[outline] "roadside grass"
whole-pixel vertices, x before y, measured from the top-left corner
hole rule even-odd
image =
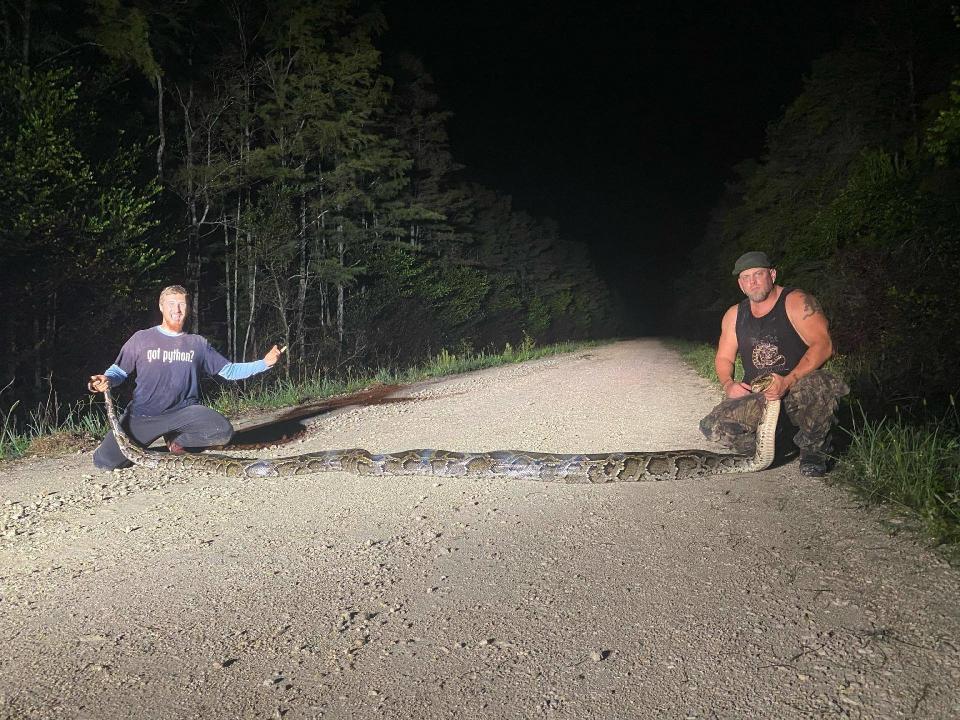
[[[278,408],[297,405],[308,399],[317,400],[358,391],[373,385],[403,385],[423,380],[497,366],[522,362],[596,346],[602,343],[594,341],[564,342],[540,346],[526,336],[518,348],[506,343],[502,351],[474,351],[467,346],[456,352],[444,349],[424,362],[405,369],[385,368],[347,372],[341,377],[318,375],[301,382],[265,375],[261,380],[219,385],[208,400],[211,407],[229,416],[256,409]],[[16,418],[17,403],[0,416],[0,461],[32,454],[59,454],[87,448],[107,432],[108,425],[98,396],[92,396],[69,407],[61,407],[54,395],[20,422]]]
[[[107,432],[107,420],[102,410],[94,405],[95,400],[93,396],[63,408],[53,393],[45,403],[40,404],[35,410],[29,412],[25,421],[18,423],[15,414],[17,402],[0,417],[0,461],[35,454],[57,454],[78,449],[86,449]]]
[[[678,352],[683,360],[697,372],[700,376],[719,384],[714,365],[714,360],[716,353],[716,347],[705,343],[697,342],[676,338],[666,338],[665,344]],[[734,378],[739,379],[743,377],[743,368],[739,358],[736,359]]]
[[[850,436],[850,444],[830,479],[853,487],[870,503],[887,504],[912,511],[923,528],[936,542],[943,544],[960,544],[960,421],[954,404],[951,415],[918,425],[908,424],[899,418],[867,419],[861,410],[861,417],[847,432]]]
[[[960,544],[960,416],[951,397],[951,411],[940,418],[919,423],[906,421],[902,417],[870,419],[860,407],[858,419],[850,413],[850,427],[839,428],[849,437],[849,444],[828,480],[851,488],[867,502],[889,506],[904,512],[916,520],[923,530],[939,544]],[[675,339],[666,341],[702,377],[718,382],[713,363],[716,348],[707,344]],[[832,358],[826,367],[838,376],[849,379],[853,370],[847,357]],[[739,359],[735,377],[743,377]]]

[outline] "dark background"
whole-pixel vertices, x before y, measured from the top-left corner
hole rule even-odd
[[[589,244],[595,264],[626,307],[637,332],[664,332],[664,295],[674,292],[671,280],[702,235],[707,215],[734,163],[762,154],[766,127],[799,92],[812,59],[834,44],[850,14],[844,3],[815,1],[806,3],[730,2],[672,3],[653,8],[644,3],[473,2],[467,3],[397,0],[383,4],[390,28],[385,39],[389,50],[406,50],[422,58],[437,84],[442,103],[454,114],[449,126],[453,152],[466,167],[465,174],[511,195],[519,208],[556,219],[565,237]]]
[[[845,372],[863,379],[860,395],[886,407],[956,398],[956,348],[960,331],[955,284],[960,272],[960,92],[960,18],[951,0],[867,0],[675,4],[520,2],[453,3],[430,0],[133,0],[80,2],[78,13],[56,0],[0,2],[0,255],[0,276],[10,311],[0,318],[0,410],[82,392],[75,375],[105,367],[132,330],[156,321],[155,298],[163,285],[179,281],[192,291],[194,328],[239,360],[259,356],[277,339],[290,346],[287,370],[291,379],[352,373],[355,368],[405,367],[448,350],[646,334],[715,343],[722,312],[741,296],[728,271],[736,255],[753,248],[770,253],[784,282],[814,294],[824,306]]]

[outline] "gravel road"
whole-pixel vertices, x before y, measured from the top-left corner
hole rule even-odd
[[[863,507],[844,490],[799,476],[795,463],[755,474],[672,482],[596,486],[423,478],[365,479],[343,474],[256,480],[167,475],[138,469],[98,474],[87,455],[0,464],[0,718],[86,719],[257,718],[960,718],[960,574],[893,519]],[[719,395],[655,340],[638,340],[442,380],[406,390],[412,402],[342,410],[317,422],[302,443],[261,453],[283,455],[337,447],[363,447],[380,452],[428,446],[471,451],[514,448],[569,453],[710,446],[696,429]]]

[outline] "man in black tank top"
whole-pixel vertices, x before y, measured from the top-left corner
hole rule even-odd
[[[743,254],[734,265],[733,274],[746,298],[726,311],[714,364],[726,397],[699,425],[706,437],[742,453],[754,453],[756,429],[763,411],[761,395],[750,392],[750,382],[762,375],[771,375],[774,380],[762,396],[768,400],[781,399],[787,415],[799,431],[793,439],[800,450],[800,470],[803,475],[817,477],[825,475],[831,446],[830,430],[835,421],[837,399],[850,392],[846,385],[821,367],[834,353],[827,320],[816,298],[802,290],[776,285],[776,272],[765,253],[753,251]],[[739,382],[734,379],[735,360],[739,353],[746,374]]]

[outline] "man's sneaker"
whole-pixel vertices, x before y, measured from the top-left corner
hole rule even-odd
[[[178,443],[174,440],[166,440],[166,444],[168,449],[168,452],[175,455],[182,455],[186,453],[186,450]]]
[[[800,474],[807,477],[823,477],[828,473],[827,463],[828,459],[826,455],[818,452],[805,451],[801,451],[800,455],[799,464]]]

